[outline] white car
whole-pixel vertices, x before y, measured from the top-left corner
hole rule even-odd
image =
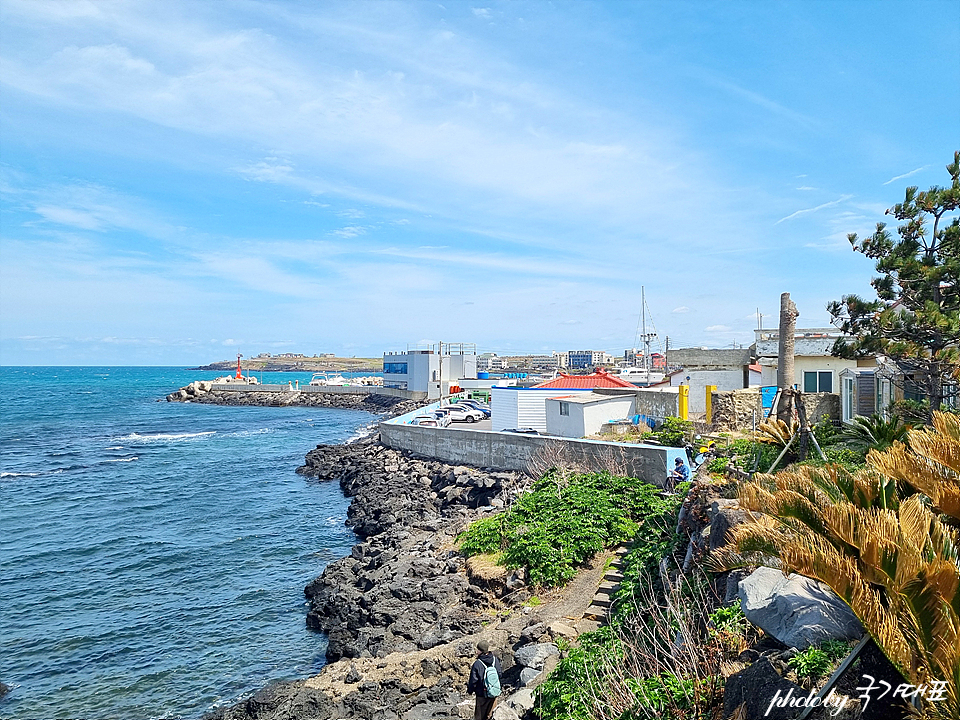
[[[460,422],[464,421],[474,423],[484,419],[484,414],[472,408],[465,406],[454,405],[443,406],[439,411],[449,414],[451,420],[455,422]]]
[[[444,414],[433,413],[429,415],[420,415],[413,418],[409,424],[414,425],[432,427],[445,427],[449,425],[451,421],[450,417]]]

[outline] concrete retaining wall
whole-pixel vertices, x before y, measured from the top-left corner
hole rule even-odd
[[[490,431],[436,428],[397,424],[396,420],[380,423],[380,440],[390,448],[406,450],[422,456],[439,459],[447,462],[506,470],[528,470],[537,453],[546,458],[561,454],[567,461],[595,469],[611,469],[664,488],[669,469],[673,470],[675,457],[686,459],[683,449],[658,446],[560,438]]]

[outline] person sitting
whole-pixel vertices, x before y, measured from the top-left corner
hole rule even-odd
[[[689,481],[689,470],[684,463],[682,458],[678,457],[675,460],[675,467],[668,477],[670,489],[672,490],[676,487],[677,483]]]

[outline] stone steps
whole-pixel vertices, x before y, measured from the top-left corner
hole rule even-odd
[[[593,599],[583,615],[583,619],[603,624],[607,621],[610,608],[612,604],[612,599],[622,580],[622,570],[624,566],[624,556],[630,551],[625,545],[615,549],[613,558],[604,574]]]

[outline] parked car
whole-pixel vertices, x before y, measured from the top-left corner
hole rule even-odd
[[[482,413],[489,418],[491,415],[491,411],[489,407],[482,404],[475,400],[461,400],[456,404],[461,405],[466,405],[473,408],[478,411]]]
[[[416,425],[434,427],[446,427],[450,424],[451,420],[448,414],[434,412],[429,414],[421,415],[414,417],[409,424]]]
[[[440,411],[449,413],[451,421],[458,422],[464,421],[474,423],[484,418],[483,413],[467,406],[460,406],[455,404],[441,407]]]

